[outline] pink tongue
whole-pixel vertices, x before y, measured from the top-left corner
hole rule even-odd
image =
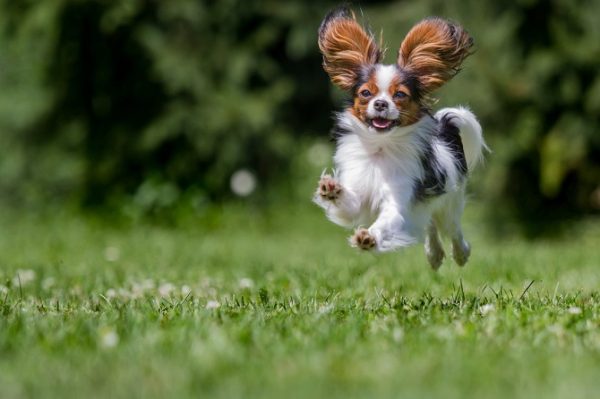
[[[372,120],[372,123],[375,128],[381,129],[385,129],[389,127],[391,125],[392,121],[389,120],[384,118],[376,118]]]

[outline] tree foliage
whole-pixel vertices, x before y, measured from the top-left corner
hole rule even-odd
[[[330,124],[329,115],[340,97],[327,80],[316,45],[316,30],[323,15],[334,3],[223,0],[209,1],[74,0],[13,2],[0,2],[0,71],[1,187],[3,195],[18,200],[34,197],[76,198],[84,203],[101,203],[127,195],[145,195],[152,201],[171,203],[188,192],[214,200],[229,196],[229,177],[239,168],[250,169],[263,185],[284,177],[302,139],[312,136],[325,136]],[[476,53],[465,62],[464,71],[441,92],[439,105],[466,103],[479,115],[494,152],[479,180],[479,192],[488,196],[495,213],[500,208],[524,220],[536,216],[583,214],[600,210],[600,40],[600,26],[594,19],[600,12],[600,1],[528,0],[497,2],[427,0],[418,2],[382,1],[356,6],[359,17],[378,31],[381,26],[389,48],[387,61],[392,62],[401,39],[415,21],[431,14],[458,20],[476,39]]]
[[[282,174],[294,152],[294,137],[326,126],[328,119],[328,85],[325,79],[310,79],[311,72],[319,69],[319,54],[314,51],[313,36],[322,8],[309,7],[299,3],[224,1],[214,2],[185,1],[151,2],[130,0],[120,2],[64,0],[60,2],[31,2],[27,6],[4,3],[3,41],[12,47],[1,62],[7,66],[2,81],[18,92],[29,91],[36,99],[23,104],[11,104],[5,94],[5,129],[12,131],[23,153],[22,159],[45,158],[55,178],[47,182],[45,175],[49,170],[27,165],[13,168],[12,184],[23,178],[30,178],[39,183],[78,191],[85,203],[102,203],[114,195],[133,193],[150,183],[158,192],[191,189],[214,199],[227,194],[229,177],[238,168],[249,168],[265,182]],[[57,173],[63,160],[73,165],[61,181]],[[30,62],[35,65],[29,73],[23,73],[19,68]],[[316,112],[313,103],[327,103],[324,112]],[[17,117],[11,115],[16,105],[25,107]],[[12,66],[16,54],[19,64]]]

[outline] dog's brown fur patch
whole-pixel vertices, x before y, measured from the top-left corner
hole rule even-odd
[[[418,78],[422,89],[428,94],[438,88],[457,74],[463,61],[470,54],[473,43],[471,36],[461,27],[439,18],[431,18],[422,21],[413,27],[406,36],[400,47],[398,58],[398,65],[408,70]]]
[[[323,56],[323,66],[334,84],[345,90],[351,90],[358,80],[362,68],[368,65],[374,65],[382,59],[382,53],[372,35],[368,34],[356,21],[354,13],[342,13],[326,20],[320,28],[318,44]]]

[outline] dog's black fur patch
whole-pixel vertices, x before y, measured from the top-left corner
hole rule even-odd
[[[434,154],[433,149],[430,143],[425,143],[424,146],[425,149],[421,155],[420,159],[421,165],[424,171],[424,175],[422,179],[415,181],[414,194],[414,200],[420,202],[439,196],[445,193],[445,187],[447,178],[447,174],[446,170],[442,168],[437,161]]]
[[[439,123],[438,136],[442,142],[444,142],[451,151],[455,160],[455,165],[461,176],[465,176],[468,171],[467,163],[461,138],[459,128],[453,123],[453,115],[449,114],[445,114],[440,120]]]
[[[427,200],[441,195],[446,192],[445,187],[448,173],[438,162],[434,154],[431,144],[428,142],[423,144],[425,149],[421,155],[420,159],[421,165],[424,171],[424,178],[415,181],[414,194],[413,199],[418,202]],[[454,158],[454,164],[462,179],[467,175],[468,171],[467,165],[459,129],[453,122],[453,115],[445,115],[437,122],[437,128],[432,138],[436,138],[449,148]]]
[[[352,130],[345,127],[340,126],[339,120],[339,114],[335,113],[334,116],[334,124],[330,132],[331,134],[331,138],[333,141],[337,141],[340,137],[344,136],[344,135],[352,133]]]

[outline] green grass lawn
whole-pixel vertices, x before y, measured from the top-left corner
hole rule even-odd
[[[265,211],[231,206],[192,217],[178,227],[112,222],[65,212],[41,215],[2,212],[0,239],[0,398],[41,397],[83,397],[360,398],[465,398],[592,398],[600,393],[600,225],[595,219],[573,228],[565,238],[527,242],[518,237],[498,239],[487,234],[482,217],[468,213],[464,229],[473,246],[472,258],[464,269],[447,260],[437,274],[429,268],[421,246],[381,256],[357,252],[346,245],[347,232],[327,222],[318,209],[307,202],[295,208]]]

